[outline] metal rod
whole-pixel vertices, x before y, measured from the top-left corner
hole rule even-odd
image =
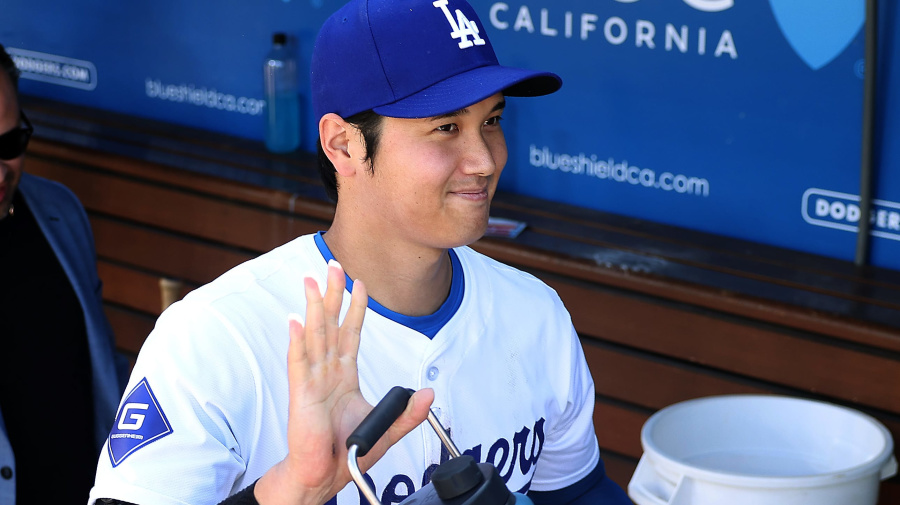
[[[878,32],[877,0],[867,0],[865,17],[865,55],[862,127],[861,162],[860,177],[860,213],[855,260],[856,266],[862,266],[868,263],[870,245],[871,213],[873,187],[874,183],[873,168],[876,91],[876,79]]]
[[[460,452],[451,439],[449,435],[432,411],[429,410],[429,413],[427,419],[445,447],[446,447],[452,458],[460,457],[461,453]]]
[[[367,499],[371,505],[382,505],[377,497],[375,492],[364,478],[358,466],[357,459],[358,446],[354,444],[348,450],[348,465],[349,471],[353,480],[361,492]]]
[[[374,490],[365,479],[358,465],[357,458],[359,447],[357,444],[352,444],[348,449],[348,469],[355,484],[371,505],[381,505]],[[426,418],[453,459],[461,456],[461,453],[454,443],[445,429],[430,409]]]

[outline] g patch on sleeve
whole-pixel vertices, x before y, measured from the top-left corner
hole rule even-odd
[[[111,464],[115,467],[137,450],[174,432],[150,387],[147,379],[143,378],[131,391],[123,402],[117,414],[115,423],[110,433],[107,446]]]

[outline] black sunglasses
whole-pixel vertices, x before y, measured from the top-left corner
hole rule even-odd
[[[25,151],[33,132],[33,127],[23,111],[20,111],[21,122],[25,123],[24,127],[17,127],[0,135],[0,160],[12,160],[21,156]]]

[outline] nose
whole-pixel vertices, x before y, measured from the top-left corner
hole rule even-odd
[[[485,137],[482,132],[472,132],[462,147],[463,150],[461,164],[461,169],[464,173],[482,176],[489,176],[495,173],[498,168],[498,150],[505,150],[505,142],[497,142],[497,139],[490,139]]]

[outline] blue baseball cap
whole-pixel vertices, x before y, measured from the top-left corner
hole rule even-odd
[[[460,110],[502,91],[506,96],[540,96],[558,91],[563,81],[555,73],[500,66],[484,27],[472,7],[464,0],[352,0],[326,20],[317,37],[311,61],[311,80],[313,112],[317,121],[327,113],[335,113],[345,118],[370,109],[383,116],[406,118],[432,117]]]

